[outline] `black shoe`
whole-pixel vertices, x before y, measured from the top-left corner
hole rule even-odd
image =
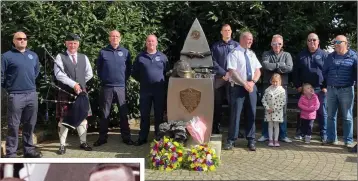
[[[133,145],[134,143],[130,138],[128,139],[123,140],[123,144],[124,143],[127,145]]]
[[[254,143],[250,143],[246,146],[248,147],[250,151],[256,151],[256,148]]]
[[[24,158],[41,158],[43,156],[41,152],[33,151],[34,152],[24,154]]]
[[[86,143],[82,143],[80,146],[80,148],[86,151],[92,151],[92,148]]]
[[[66,153],[66,149],[64,145],[60,145],[60,147],[58,151],[57,152],[58,155],[62,155]]]
[[[98,139],[98,140],[94,142],[93,146],[96,147],[100,146],[106,143],[107,143],[107,139],[103,140]]]
[[[134,146],[140,146],[147,143],[147,140],[137,140],[134,144]]]
[[[224,147],[224,150],[229,150],[233,149],[234,145],[235,147],[234,143],[226,143]]]

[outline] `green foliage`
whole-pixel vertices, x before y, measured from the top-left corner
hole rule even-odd
[[[94,90],[90,95],[90,99],[92,107],[93,115],[89,120],[98,120],[100,114],[99,109],[99,81],[96,72],[96,67],[95,63],[100,49],[109,44],[108,34],[111,30],[116,29],[120,31],[122,35],[121,45],[126,48],[131,52],[133,61],[138,53],[143,50],[145,43],[145,39],[148,34],[159,34],[163,29],[158,20],[153,21],[149,16],[143,13],[149,10],[145,3],[115,2],[4,2],[2,5],[2,27],[1,31],[2,37],[2,52],[6,51],[11,47],[12,35],[16,31],[21,30],[25,32],[29,38],[28,47],[38,53],[42,67],[40,77],[38,80],[38,90],[41,98],[55,99],[56,90],[48,87],[45,80],[53,77],[53,61],[44,51],[40,46],[44,43],[52,56],[56,56],[57,54],[66,50],[64,43],[65,36],[70,32],[76,33],[81,36],[80,47],[79,51],[87,55],[90,61],[94,71],[94,78],[87,84],[89,88],[94,88]],[[139,84],[130,78],[128,89],[128,97],[130,117],[139,118],[138,101]],[[48,106],[51,120],[55,115],[55,105],[49,102]],[[39,110],[39,115],[43,120],[45,114],[46,104],[41,104]],[[166,39],[162,35],[158,37],[159,41],[159,48],[165,48]],[[118,120],[118,107],[114,105],[111,120]],[[154,12],[149,12],[153,15]]]
[[[270,48],[271,37],[275,34],[281,34],[284,38],[284,49],[292,54],[293,58],[306,46],[306,37],[311,32],[316,32],[320,38],[321,47],[325,48],[337,34],[347,34],[351,41],[351,47],[357,51],[357,10],[357,2],[298,2],[286,1],[278,2],[264,1],[240,2],[236,1],[180,2],[169,1],[165,2],[150,2],[146,1],[138,2],[117,1],[101,2],[80,1],[74,2],[65,1],[61,2],[47,1],[29,1],[25,2],[1,2],[1,35],[2,53],[11,48],[12,34],[21,29],[30,37],[28,47],[38,53],[42,63],[41,75],[38,81],[38,90],[42,99],[47,97],[48,84],[45,84],[45,79],[53,76],[53,63],[50,57],[44,53],[40,45],[45,44],[50,53],[54,56],[61,52],[65,51],[64,38],[68,32],[78,33],[81,37],[80,51],[88,56],[94,71],[94,77],[88,84],[89,88],[96,90],[90,94],[92,109],[94,115],[91,119],[98,120],[99,110],[98,102],[99,86],[95,63],[100,49],[108,44],[108,32],[117,28],[122,34],[122,45],[131,51],[133,61],[138,53],[143,50],[147,34],[157,34],[159,42],[158,49],[167,54],[172,65],[179,59],[181,50],[191,25],[195,18],[199,19],[210,45],[220,39],[220,29],[222,24],[226,23],[230,24],[233,30],[233,39],[238,41],[240,32],[248,30],[254,34],[254,43],[252,48],[260,59],[262,52]],[[130,117],[139,117],[138,104],[138,96],[139,84],[130,78],[128,85],[127,96],[130,112]],[[46,104],[40,104],[39,116],[42,120],[46,109]],[[55,105],[49,102],[50,118],[54,118]],[[118,109],[116,106],[111,116],[111,120],[118,120]],[[53,100],[55,91],[52,87],[49,92],[48,98]]]

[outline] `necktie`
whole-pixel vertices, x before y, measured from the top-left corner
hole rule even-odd
[[[251,66],[249,58],[247,54],[247,50],[246,48],[244,54],[246,62],[246,67],[247,81],[251,81],[252,79],[252,75]]]
[[[72,58],[73,64],[77,64],[76,63],[75,55],[72,55]]]

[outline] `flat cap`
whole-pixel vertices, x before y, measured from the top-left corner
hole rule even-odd
[[[66,41],[77,41],[75,40],[79,41],[80,39],[79,35],[73,33],[69,33],[66,37]]]

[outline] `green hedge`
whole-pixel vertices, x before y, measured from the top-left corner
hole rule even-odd
[[[238,41],[239,33],[244,30],[251,30],[254,35],[254,43],[252,48],[260,58],[262,52],[269,49],[272,34],[281,34],[284,38],[285,50],[290,52],[294,58],[300,50],[305,47],[305,40],[309,32],[316,32],[321,38],[321,47],[327,46],[331,38],[338,34],[348,34],[352,41],[352,47],[356,49],[356,38],[357,34],[356,25],[357,14],[356,10],[357,2],[145,2],[61,2],[26,2],[1,2],[1,35],[2,53],[6,51],[11,47],[12,33],[22,29],[29,37],[29,48],[38,53],[42,65],[40,78],[38,80],[38,89],[41,98],[46,98],[48,87],[45,83],[45,74],[49,78],[53,75],[53,64],[51,60],[41,47],[43,43],[54,57],[65,50],[64,39],[68,32],[73,32],[81,35],[80,52],[85,53],[89,58],[94,70],[96,70],[95,63],[99,50],[108,44],[108,31],[118,29],[122,34],[122,45],[130,50],[133,60],[139,51],[143,50],[146,36],[154,32],[158,37],[160,50],[166,53],[172,66],[179,58],[179,54],[189,29],[194,19],[198,18],[204,30],[210,45],[220,38],[220,28],[223,23],[231,23],[233,30],[233,38]],[[139,117],[138,83],[131,79],[129,83],[128,98],[131,119]],[[90,94],[91,103],[94,115],[93,120],[98,120],[99,111],[98,104],[98,93],[99,81],[95,71],[94,78],[87,85],[96,90]],[[39,115],[40,121],[45,117],[46,104],[40,104]],[[54,120],[55,110],[54,103],[49,103],[50,120]],[[110,117],[113,120],[118,120],[118,108],[114,106],[114,111]],[[49,92],[48,98],[53,100],[55,89],[51,88]]]

